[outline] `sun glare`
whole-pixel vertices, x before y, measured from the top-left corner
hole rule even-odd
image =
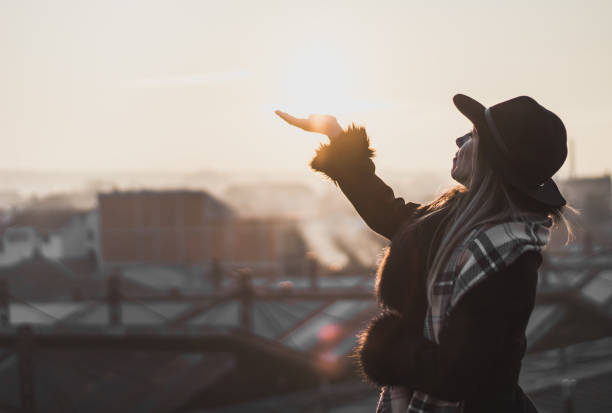
[[[286,94],[287,94],[286,108],[293,113],[304,116],[313,113],[321,113],[338,114],[350,112],[354,101],[353,97],[354,87],[354,69],[342,55],[340,51],[330,47],[311,46],[297,49],[295,53],[289,57],[287,72]]]

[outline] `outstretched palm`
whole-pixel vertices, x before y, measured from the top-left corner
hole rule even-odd
[[[276,109],[275,113],[289,124],[300,128],[306,131],[320,133],[327,135],[331,139],[343,132],[341,127],[334,116],[326,115],[313,114],[306,118],[298,118]]]

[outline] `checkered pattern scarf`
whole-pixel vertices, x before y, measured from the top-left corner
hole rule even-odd
[[[498,222],[486,225],[472,231],[453,253],[444,272],[437,277],[433,284],[432,299],[427,312],[424,328],[424,337],[439,344],[439,335],[445,320],[460,299],[474,286],[485,279],[489,274],[500,271],[507,267],[523,253],[529,250],[541,250],[547,243],[552,223],[549,218],[530,217],[524,221]],[[377,407],[377,413],[463,413],[463,402],[449,402],[438,400],[427,394],[400,387],[384,387]]]

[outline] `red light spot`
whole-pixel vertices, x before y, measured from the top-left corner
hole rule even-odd
[[[331,341],[335,339],[340,335],[341,329],[339,325],[331,323],[333,324],[328,324],[320,328],[318,332],[318,337],[320,341]]]

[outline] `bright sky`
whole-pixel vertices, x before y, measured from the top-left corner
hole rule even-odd
[[[366,126],[377,151],[378,168],[450,169],[455,139],[471,126],[452,105],[452,96],[461,91],[488,105],[522,94],[530,95],[562,118],[575,144],[576,169],[579,174],[600,174],[612,167],[612,1],[598,1],[377,1],[151,1],[16,1],[0,0],[0,168],[74,169],[165,169],[189,171],[203,169],[305,169],[317,146],[327,138],[293,129],[274,115],[274,108],[298,115],[332,113],[346,125],[350,120]]]

